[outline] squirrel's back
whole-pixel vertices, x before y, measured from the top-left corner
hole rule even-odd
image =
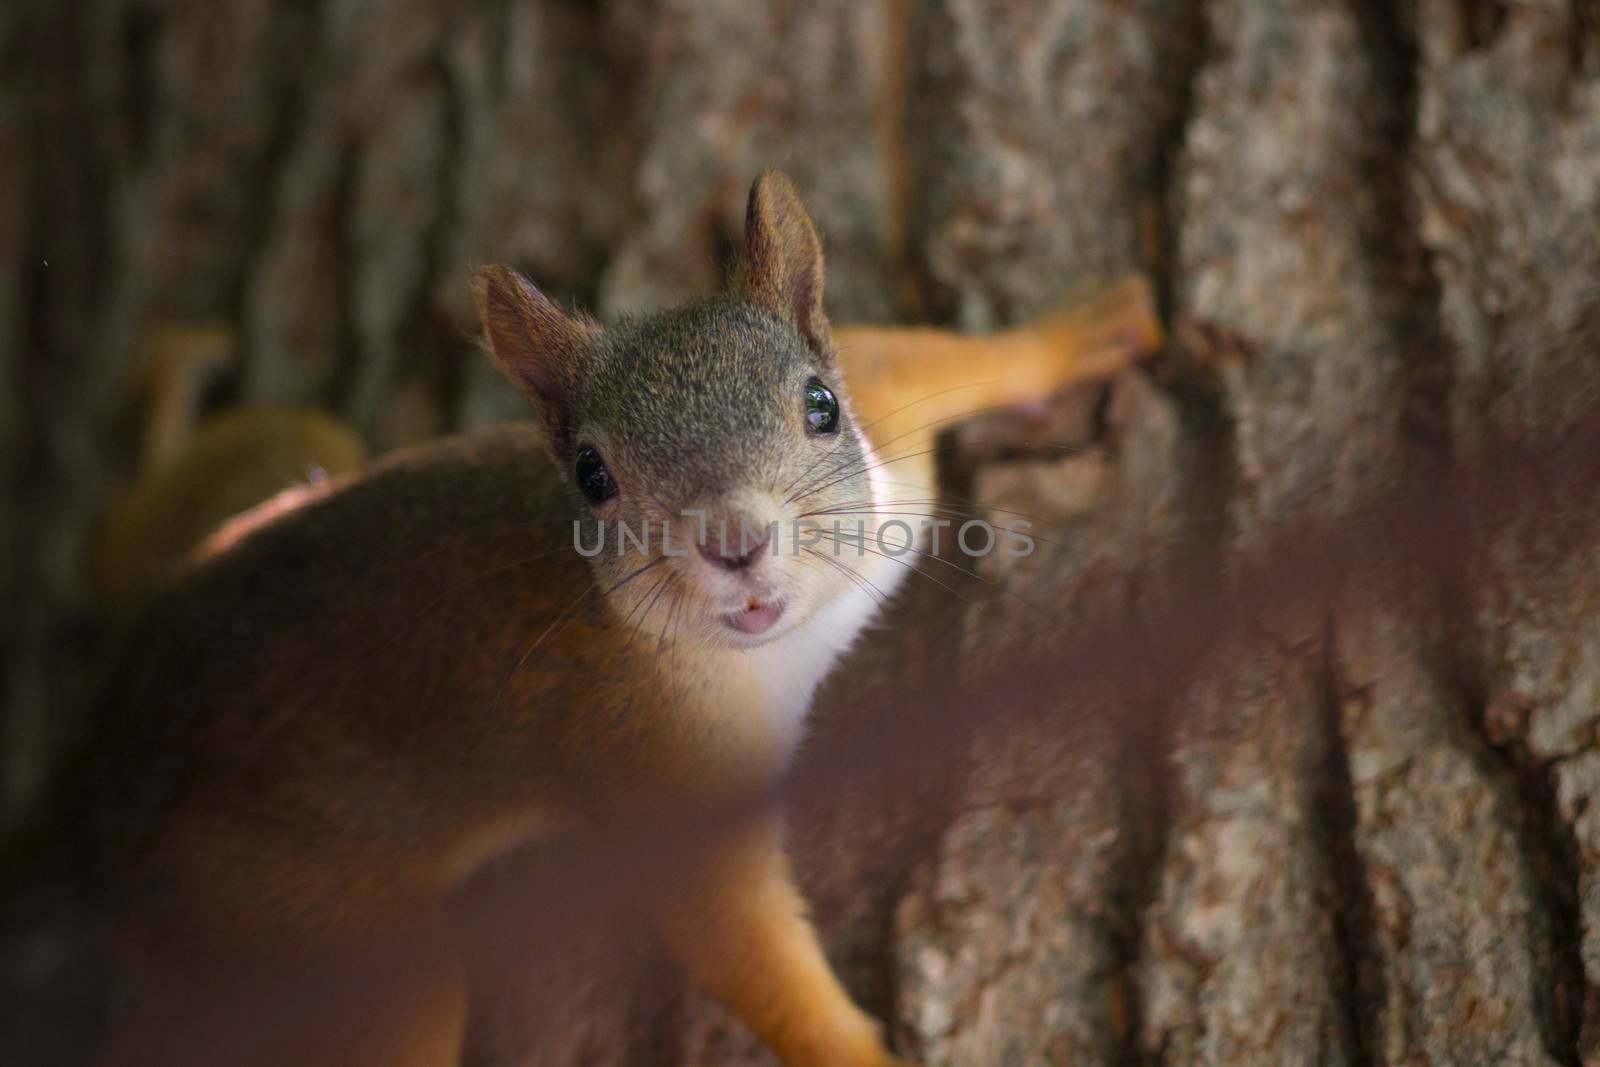
[[[396,853],[415,853],[424,866],[451,803],[493,805],[496,768],[514,757],[504,750],[517,731],[472,724],[471,717],[516,719],[571,699],[559,685],[537,692],[553,675],[568,676],[598,620],[578,612],[571,621],[578,640],[560,640],[549,650],[562,664],[519,661],[544,627],[591,582],[589,570],[573,548],[569,509],[532,430],[517,427],[440,442],[399,456],[262,523],[200,562],[175,587],[154,599],[129,628],[86,754],[71,777],[89,884],[113,888],[120,899],[156,852],[165,875],[190,862],[206,867],[197,877],[213,894],[228,857],[186,854],[182,844],[195,820],[208,824],[207,840],[237,841],[241,856],[271,856],[282,833],[281,863],[291,863],[311,839],[392,875]],[[482,760],[471,799],[440,792],[472,760]],[[518,787],[540,772],[538,752],[516,752]],[[182,890],[164,883],[151,896]]]
[[[519,426],[442,441],[397,456],[271,517],[245,516],[229,536],[128,623],[84,747],[69,760],[28,826],[5,842],[5,877],[0,879],[0,996],[26,1014],[0,1020],[0,1051],[44,1062],[77,1062],[54,1042],[75,1032],[90,1040],[120,939],[185,937],[260,940],[325,921],[349,924],[337,901],[392,898],[403,909],[471,862],[451,857],[465,825],[497,826],[527,817],[530,783],[544,783],[555,807],[574,770],[546,757],[585,702],[570,683],[585,677],[584,658],[606,659],[616,686],[629,658],[614,655],[600,610],[573,612],[539,657],[526,654],[593,579],[574,545],[570,509],[534,430]],[[546,713],[567,723],[530,723]]]

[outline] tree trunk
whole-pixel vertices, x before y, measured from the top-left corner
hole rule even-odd
[[[471,343],[470,264],[509,261],[561,296],[609,314],[658,306],[714,285],[755,172],[788,169],[826,237],[830,311],[838,321],[930,321],[986,329],[1037,313],[1084,279],[1143,268],[1177,334],[1172,373],[1131,374],[1097,407],[1069,398],[1043,441],[990,419],[957,432],[950,493],[1043,517],[1050,541],[1025,560],[989,559],[960,601],[914,576],[890,619],[837,673],[819,701],[818,734],[848,733],[865,707],[901,716],[1020,644],[1049,654],[1075,635],[1018,600],[1159,622],[1170,604],[1152,574],[1174,559],[1227,579],[1288,522],[1332,524],[1414,472],[1470,470],[1507,438],[1555,440],[1600,408],[1600,4],[1592,0],[893,0],[786,3],[528,0],[18,1],[0,8],[0,544],[12,610],[1,616],[7,803],[25,797],[92,688],[106,628],[83,565],[99,514],[132,473],[141,340],[163,325],[220,322],[235,331],[242,403],[320,405],[344,415],[378,449],[517,416],[519,405]],[[857,781],[794,814],[798,861],[840,972],[926,1064],[1600,1064],[1600,504],[1591,492],[1552,512],[1503,522],[1491,497],[1462,504],[1473,531],[1450,581],[1352,574],[1336,598],[1233,635],[1177,688],[1136,684],[1073,706],[1070,728],[971,729],[961,768],[892,794]],[[533,1004],[505,974],[485,975],[470,1051],[475,1063],[767,1063],[764,1053],[646,949],[630,948],[631,966],[572,990],[572,1005]]]

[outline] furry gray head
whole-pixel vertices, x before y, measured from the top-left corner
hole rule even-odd
[[[782,174],[768,173],[756,181],[749,200],[744,247],[725,292],[661,314],[609,328],[559,309],[523,277],[504,267],[489,267],[480,273],[480,307],[490,352],[504,374],[534,402],[550,453],[570,488],[575,513],[586,517],[580,541],[604,546],[590,561],[614,608],[652,633],[671,617],[676,631],[721,645],[758,645],[802,625],[826,605],[857,590],[866,555],[858,550],[837,551],[828,531],[852,509],[871,509],[871,450],[851,414],[823,307],[823,261],[818,237],[792,186]]]

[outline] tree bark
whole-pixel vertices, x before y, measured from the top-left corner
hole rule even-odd
[[[1600,11],[1596,0],[1038,0],[826,0],[806,5],[668,0],[296,1],[16,0],[0,17],[0,542],[10,612],[2,614],[6,806],[17,810],[92,692],[107,622],[88,585],[84,558],[99,516],[134,471],[141,341],[162,325],[223,322],[242,361],[239,403],[317,405],[342,414],[377,450],[519,416],[520,403],[474,350],[469,266],[514,263],[562,298],[611,315],[661,306],[715,285],[757,171],[789,170],[827,241],[829,309],[838,321],[926,321],[982,329],[1025,319],[1089,278],[1145,269],[1179,340],[1166,366],[1060,402],[1048,424],[986,419],[953,434],[948,494],[1040,517],[1051,541],[1026,560],[987,559],[958,600],[918,577],[819,697],[819,736],[847,736],[864,708],[902,716],[1019,645],[1050,655],[1103,607],[1155,623],[1171,605],[1155,573],[1175,559],[1228,580],[1288,522],[1336,524],[1407,474],[1470,470],[1507,439],[1557,441],[1600,409]],[[1072,728],[971,729],[959,770],[895,792],[859,780],[793,814],[798,863],[841,974],[909,1052],[929,1064],[1057,1063],[1600,1064],[1600,502],[1591,494],[1508,523],[1490,496],[1461,505],[1470,530],[1450,579],[1348,574],[1332,607],[1318,601],[1229,639],[1176,689],[1137,684],[1071,707]],[[594,963],[567,1003],[534,1002],[505,968],[481,976],[472,1063],[771,1063],[737,1026],[682,984],[655,952],[625,936],[628,966]]]

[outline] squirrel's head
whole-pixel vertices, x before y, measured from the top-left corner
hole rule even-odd
[[[498,266],[480,274],[480,308],[490,353],[508,378],[530,397],[579,519],[573,550],[587,556],[613,611],[641,633],[750,647],[791,631],[847,597],[862,597],[872,562],[872,453],[852,414],[823,307],[823,259],[817,235],[792,186],[781,173],[758,178],[749,197],[744,247],[724,293],[642,320],[608,328],[563,312],[518,273]],[[852,541],[859,521],[867,522],[866,549]]]

